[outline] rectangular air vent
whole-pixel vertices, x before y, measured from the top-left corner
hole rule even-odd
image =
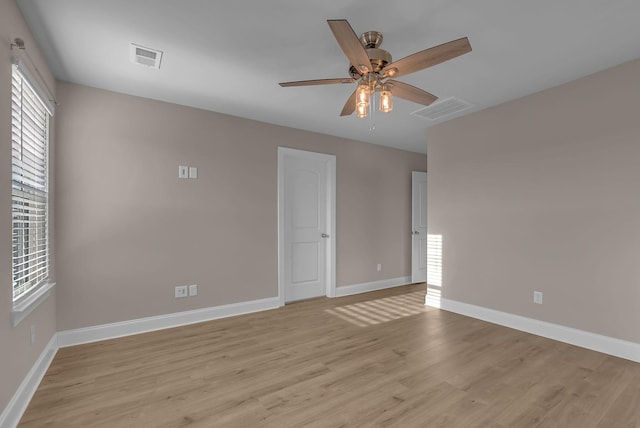
[[[162,51],[152,49],[144,47],[131,43],[130,46],[130,60],[134,63],[141,65],[158,69],[160,68],[161,59],[163,54]]]
[[[457,98],[453,97],[437,102],[429,106],[420,109],[411,113],[411,114],[434,121],[451,116],[468,109],[474,107],[472,104]]]

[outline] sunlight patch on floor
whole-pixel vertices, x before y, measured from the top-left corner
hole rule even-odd
[[[419,291],[412,293],[363,302],[324,310],[328,313],[350,323],[359,327],[365,327],[391,321],[397,319],[422,313],[427,310],[424,306],[424,291]]]

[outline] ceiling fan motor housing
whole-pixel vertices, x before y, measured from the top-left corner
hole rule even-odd
[[[373,71],[377,73],[381,71],[386,65],[392,62],[392,57],[390,53],[383,49],[379,48],[383,40],[383,36],[380,32],[374,31],[368,31],[361,35],[360,40],[362,43],[369,58]],[[364,74],[355,68],[352,65],[349,69],[349,73],[354,79],[358,79]]]

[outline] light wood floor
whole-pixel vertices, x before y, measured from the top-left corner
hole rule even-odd
[[[321,427],[617,427],[640,427],[640,364],[624,360],[447,312],[423,307],[425,284],[342,298],[313,300],[289,305],[280,309],[96,343],[60,349],[23,418],[20,427]]]

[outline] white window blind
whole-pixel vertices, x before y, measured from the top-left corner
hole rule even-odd
[[[48,216],[48,150],[49,112],[41,98],[19,66],[14,66],[12,78],[12,255],[13,300],[16,301],[47,279],[49,274]]]

